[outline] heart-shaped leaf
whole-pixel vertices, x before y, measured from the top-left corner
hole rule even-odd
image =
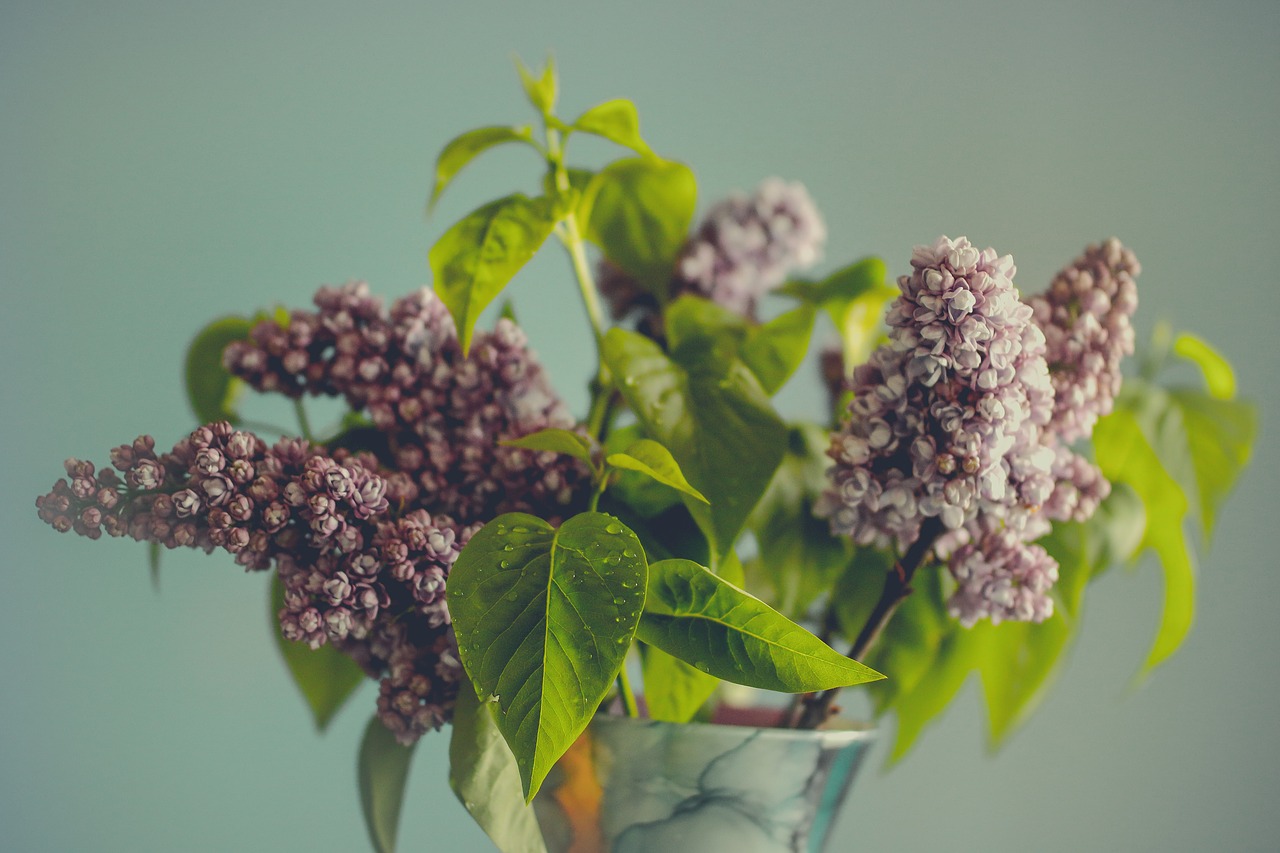
[[[513,194],[480,207],[453,225],[436,243],[428,254],[435,281],[435,289],[453,317],[464,354],[468,352],[474,327],[485,307],[501,293],[511,279],[533,256],[552,231],[555,223],[551,202],[543,197],[531,199],[521,194]]]
[[[640,136],[638,115],[634,103],[625,99],[615,99],[600,104],[590,109],[577,119],[572,126],[574,130],[599,136],[631,149],[642,155],[651,155],[651,150]]]
[[[535,516],[514,512],[494,519],[471,538],[451,570],[447,591],[463,665],[481,699],[496,702],[498,727],[515,756],[527,801],[531,799],[552,766],[585,728],[622,666],[645,601],[646,561],[637,536],[614,517],[590,511],[570,518],[558,530]]]
[[[645,689],[644,696],[649,716],[653,720],[677,723],[686,723],[693,719],[697,712],[711,697],[721,682],[716,678],[675,657],[654,646],[645,646],[642,671]]]
[[[532,808],[524,802],[519,770],[510,749],[500,733],[489,703],[481,703],[468,682],[460,686],[451,726],[449,781],[451,788],[467,810],[502,853],[545,853],[546,848]]]
[[[786,692],[810,692],[874,681],[885,676],[843,655],[756,598],[692,561],[674,558],[650,565],[648,598],[637,634],[640,639],[718,678],[753,687]]]
[[[361,743],[357,766],[358,784],[362,811],[371,842],[377,853],[395,853],[399,821],[413,749],[399,744],[391,733],[375,715],[368,723]]]

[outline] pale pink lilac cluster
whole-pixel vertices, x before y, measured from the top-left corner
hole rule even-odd
[[[712,207],[684,246],[676,262],[669,295],[673,298],[685,292],[700,295],[735,313],[754,319],[760,298],[783,283],[794,272],[808,268],[820,260],[827,236],[825,222],[803,184],[769,177],[752,194],[736,193]],[[656,303],[635,281],[606,261],[600,266],[599,287],[616,319],[638,314],[642,329],[652,324]]]
[[[832,439],[832,484],[819,506],[836,533],[852,536],[858,543],[906,548],[918,537],[924,518],[937,518],[943,531],[933,546],[958,583],[948,610],[967,626],[979,619],[1041,621],[1053,613],[1049,591],[1057,576],[1057,564],[1033,541],[1048,531],[1050,521],[1088,519],[1110,490],[1099,470],[1067,445],[1091,430],[1098,412],[1107,411],[1119,383],[1119,359],[1133,347],[1129,318],[1136,304],[1136,260],[1114,240],[1095,248],[1058,276],[1048,296],[1021,303],[1012,284],[1013,259],[945,237],[913,253],[913,273],[898,280],[902,293],[889,311],[890,340],[853,373],[848,420]],[[1083,407],[1084,412],[1065,412],[1063,399]]]
[[[379,717],[406,744],[449,720],[461,672],[444,597],[445,582],[457,555],[479,525],[462,527],[447,516],[418,509],[393,518],[388,498],[401,499],[370,455],[326,451],[301,439],[282,439],[270,448],[258,437],[224,422],[200,427],[166,453],[155,454],[153,439],[146,435],[111,452],[114,470],[72,458],[64,464],[68,476],[36,501],[40,517],[57,529],[97,538],[104,532],[174,547],[224,548],[249,570],[277,569],[284,591],[284,605],[278,615],[284,637],[316,648],[331,642],[358,660],[373,677],[382,679]]]
[[[293,311],[287,324],[265,319],[253,329],[251,340],[230,344],[223,355],[227,369],[259,390],[341,396],[356,410],[365,410],[388,442],[391,467],[407,476],[415,491],[409,502],[466,522],[486,521],[506,511],[527,511],[555,521],[567,515],[589,484],[588,466],[571,457],[501,446],[498,442],[552,427],[572,429],[576,422],[552,389],[523,332],[508,319],[499,320],[493,332],[476,332],[468,356],[464,357],[448,310],[432,291],[424,289],[395,301],[387,312],[362,281],[323,288],[315,295],[316,312]]]

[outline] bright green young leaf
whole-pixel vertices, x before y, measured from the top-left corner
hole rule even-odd
[[[1204,340],[1189,333],[1182,333],[1174,340],[1173,353],[1197,365],[1203,374],[1210,394],[1215,398],[1221,400],[1233,400],[1236,393],[1236,382],[1234,372],[1229,362],[1214,348]]]
[[[633,150],[637,153],[646,156],[652,156],[652,151],[640,136],[638,115],[634,105],[631,101],[623,99],[615,99],[600,104],[590,109],[577,119],[572,126],[574,130],[599,136]]]
[[[186,354],[184,373],[188,401],[198,421],[204,423],[226,420],[236,423],[239,419],[233,405],[243,386],[242,381],[231,375],[223,366],[223,352],[229,343],[248,339],[255,322],[244,317],[228,316],[213,321],[198,333],[189,346]]]
[[[514,757],[499,730],[490,703],[481,703],[468,682],[460,686],[451,725],[449,782],[457,798],[502,853],[547,853],[532,807],[525,804],[519,771]]]
[[[883,320],[887,304],[899,294],[898,289],[886,283],[887,269],[881,258],[869,257],[838,270],[819,282],[791,282],[782,287],[782,292],[821,308],[829,314],[841,336],[846,367],[851,368],[866,361],[877,342],[875,332]]]
[[[546,196],[555,200],[553,207],[557,221],[567,215],[570,210],[574,211],[578,224],[584,228],[590,220],[592,199],[588,195],[587,191],[595,173],[589,170],[571,167],[565,170],[569,188],[562,190],[557,186],[554,174],[550,172],[544,173],[542,180],[543,191]]]
[[[413,748],[402,746],[375,715],[368,723],[361,743],[357,766],[358,784],[362,811],[373,848],[378,853],[395,853],[400,816]]]
[[[741,351],[741,358],[757,377],[767,394],[771,396],[777,393],[798,368],[807,354],[815,316],[813,308],[809,306],[801,306],[782,314],[764,324],[750,329]]]
[[[557,530],[538,517],[516,512],[497,517],[474,535],[458,557],[446,585],[463,665],[482,700],[495,702],[499,729],[516,757],[526,800],[530,800],[556,761],[585,728],[623,664],[645,601],[646,560],[637,536],[610,515],[588,512],[572,517]]]
[[[737,359],[727,359],[703,341],[689,341],[671,359],[657,344],[641,335],[614,327],[606,334],[601,354],[647,434],[669,449],[690,484],[710,500],[710,507],[688,499],[686,505],[714,544],[713,552],[717,557],[728,551],[772,477],[784,453],[786,429],[754,375]]]
[[[682,506],[679,493],[640,472],[618,469],[612,476],[605,500],[611,502],[620,502],[644,519],[654,518],[674,506]],[[610,431],[605,441],[604,451],[606,456],[624,452],[634,443],[644,437],[643,429],[637,424],[633,424]],[[646,542],[646,552],[652,560],[656,558]],[[624,517],[622,520],[635,530],[634,526]],[[645,537],[637,530],[643,543]]]
[[[1146,526],[1142,543],[1156,552],[1161,561],[1165,584],[1163,612],[1155,643],[1144,666],[1144,672],[1153,668],[1175,651],[1190,629],[1194,606],[1194,567],[1192,554],[1182,525],[1189,506],[1183,488],[1169,473],[1149,442],[1134,412],[1128,408],[1118,407],[1111,414],[1099,420],[1093,432],[1093,442],[1098,465],[1109,480],[1128,484],[1141,499],[1146,510]]]
[[[550,201],[543,197],[531,199],[521,194],[514,194],[482,206],[453,225],[430,250],[429,257],[435,281],[435,289],[453,316],[464,354],[468,351],[474,327],[482,311],[506,286],[511,279],[532,257],[550,234],[554,226]]]
[[[812,634],[756,598],[692,561],[674,558],[650,565],[648,601],[637,634],[641,640],[718,678],[753,687],[786,692],[807,692],[854,685],[883,678],[879,673],[838,653]]]
[[[313,650],[305,644],[284,639],[279,627],[278,614],[284,605],[283,587],[278,576],[272,575],[269,616],[272,631],[285,663],[295,683],[311,710],[317,729],[324,732],[336,713],[355,691],[365,677],[363,670],[350,658],[328,644]]]
[[[1170,392],[1169,398],[1180,412],[1195,476],[1202,525],[1207,537],[1212,534],[1218,508],[1229,494],[1249,461],[1257,430],[1257,415],[1253,406],[1243,402],[1212,397],[1199,391],[1177,389]]]
[[[158,592],[160,588],[161,550],[162,547],[159,542],[152,540],[148,545],[148,560],[151,582],[154,590]]]
[[[433,209],[443,191],[456,175],[475,157],[493,147],[509,143],[532,144],[532,135],[529,127],[489,126],[468,131],[456,137],[447,144],[437,158],[434,183],[428,205],[429,212]]]
[[[555,106],[558,95],[558,84],[553,57],[549,55],[547,61],[541,72],[535,75],[517,56],[515,61],[525,92],[530,102],[541,114],[549,116]]]
[[[568,455],[581,460],[594,467],[592,441],[587,437],[571,430],[552,428],[548,428],[514,439],[500,441],[501,445],[537,451],[545,451]]]
[[[688,723],[713,695],[720,683],[718,679],[673,656],[654,646],[645,646],[643,650],[642,671],[645,689],[644,696],[650,719],[676,723]]]
[[[894,745],[889,760],[892,764],[905,756],[929,723],[933,722],[955,697],[983,654],[989,624],[966,630],[953,623],[940,639],[934,659],[909,694],[898,699],[894,708],[897,727]]]
[[[1040,623],[1005,622],[995,626],[984,624],[981,629],[990,634],[986,651],[978,661],[988,713],[989,743],[993,750],[999,747],[1011,732],[1024,722],[1035,710],[1064,660],[1063,654],[1073,636],[1073,628],[1061,612]]]
[[[697,186],[693,173],[683,164],[651,158],[632,158],[615,161],[596,174],[589,185],[583,201],[591,210],[585,237],[600,247],[607,259],[631,275],[651,293],[664,301],[676,258],[686,239],[696,204]]]
[[[848,538],[832,536],[827,521],[814,517],[813,506],[827,484],[826,469],[829,461],[825,454],[829,441],[828,432],[814,425],[796,424],[789,428],[786,453],[767,490],[752,514],[749,523],[759,545],[759,570],[772,589],[774,606],[790,618],[802,619],[818,596],[831,589],[848,564],[853,553]],[[882,575],[875,583],[870,602],[878,596]]]
[[[625,452],[610,454],[606,459],[606,463],[614,468],[638,472],[664,485],[704,503],[709,503],[702,494],[688,483],[678,464],[667,449],[659,443],[649,439],[640,439],[629,446]]]

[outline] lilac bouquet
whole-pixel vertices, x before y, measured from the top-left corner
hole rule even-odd
[[[1160,329],[1137,377],[1122,380],[1122,360],[1133,352],[1139,261],[1114,238],[1089,247],[1036,296],[1017,289],[1013,257],[948,236],[917,247],[892,288],[885,262],[864,258],[820,279],[803,277],[822,257],[827,228],[804,186],[775,179],[713,205],[695,226],[696,181],[689,168],[651,152],[629,101],[607,101],[569,123],[554,114],[558,83],[551,67],[521,77],[542,126],[489,126],[458,135],[439,155],[430,204],[476,156],[498,145],[530,146],[545,164],[541,196],[509,195],[483,205],[446,230],[429,253],[435,285],[384,303],[362,281],[317,290],[313,308],[218,319],[196,337],[186,358],[188,394],[202,426],[161,453],[148,435],[111,450],[109,467],[69,458],[63,479],[36,501],[40,518],[58,530],[147,541],[155,564],[162,548],[225,550],[246,570],[271,572],[282,653],[321,729],[366,676],[381,685],[361,750],[361,794],[374,847],[392,849],[405,771],[416,740],[451,723],[451,781],[462,802],[503,850],[536,849],[542,842],[524,804],[598,712],[679,722],[711,718],[728,682],[793,695],[776,713],[778,726],[823,727],[841,690],[864,684],[877,715],[897,715],[897,759],[974,670],[982,676],[994,743],[1023,720],[1075,634],[1089,582],[1151,547],[1167,577],[1163,620],[1147,668],[1173,653],[1191,625],[1189,513],[1207,529],[1248,459],[1256,424],[1251,406],[1236,399],[1231,367],[1204,341]],[[589,411],[580,419],[561,402],[508,304],[489,332],[478,328],[482,313],[553,234],[564,245],[597,346]],[[819,322],[839,340],[820,354],[832,406],[803,420],[780,415],[771,398],[805,363]],[[300,434],[269,442],[247,427],[235,403],[243,386],[296,401]],[[632,153],[595,170],[570,164],[565,143],[581,133],[611,140]],[[312,433],[303,400],[338,397],[347,412],[330,430]],[[1175,360],[1198,367],[1204,384],[1167,387],[1161,377]]]

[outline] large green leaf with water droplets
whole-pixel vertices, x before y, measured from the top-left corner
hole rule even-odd
[[[535,516],[514,512],[494,519],[472,537],[452,568],[447,588],[451,613],[464,668],[482,701],[494,701],[498,727],[516,758],[526,799],[531,799],[552,766],[582,732],[623,665],[645,601],[647,572],[644,552],[635,534],[618,520],[604,513],[588,512],[574,516],[557,529]]]
[[[672,558],[650,565],[648,601],[637,633],[641,640],[718,678],[753,687],[784,692],[807,692],[854,685],[883,678],[879,673],[840,654],[799,625],[741,589],[692,561]]]

